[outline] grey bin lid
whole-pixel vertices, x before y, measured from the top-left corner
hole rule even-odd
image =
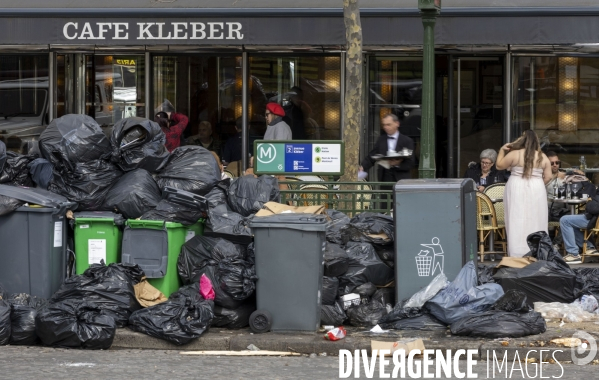
[[[459,189],[463,187],[465,192],[476,192],[475,183],[471,178],[459,178],[455,179],[447,178],[440,178],[438,179],[407,179],[398,181],[394,187],[394,192],[411,192],[434,191],[446,191]]]
[[[19,186],[0,185],[0,195],[2,195],[32,204],[34,204],[52,208],[67,207],[75,206],[75,203],[70,202],[68,199],[62,196],[40,188],[35,188]]]
[[[325,215],[317,215],[301,213],[286,213],[284,214],[279,214],[261,217],[254,217],[250,222],[250,228],[285,228],[306,231],[325,231],[329,223]]]

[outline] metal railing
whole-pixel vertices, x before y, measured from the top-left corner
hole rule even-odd
[[[354,216],[362,212],[367,211],[390,214],[393,207],[393,183],[377,182],[347,182],[297,181],[288,180],[278,182],[287,185],[289,189],[280,191],[281,195],[281,203],[294,206],[308,206],[323,205],[328,209],[334,209],[346,213],[349,217]]]

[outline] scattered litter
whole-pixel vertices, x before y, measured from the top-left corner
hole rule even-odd
[[[581,339],[577,338],[558,338],[550,341],[552,343],[561,346],[573,348],[571,347],[577,347],[582,345],[582,343]]]
[[[378,324],[370,330],[370,332],[375,333],[386,333],[390,331],[388,330],[383,330]]]
[[[253,344],[251,344],[247,346],[247,349],[251,351],[260,351],[260,349],[256,346]]]
[[[393,355],[394,352],[400,350],[404,350],[404,355],[408,356],[412,350],[419,350],[421,354],[425,349],[425,347],[422,339],[418,338],[408,340],[399,340],[394,342],[380,341],[371,341],[371,351],[377,350],[379,353],[381,350],[385,350],[389,351],[389,356]]]
[[[346,331],[343,326],[336,328],[335,328],[329,331],[325,334],[324,338],[328,340],[335,341],[340,340],[346,337]]]

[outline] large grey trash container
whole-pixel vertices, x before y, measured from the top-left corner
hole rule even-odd
[[[68,209],[73,209],[76,204],[69,202],[66,198],[42,189],[0,185],[0,194],[21,200],[31,205],[38,205],[43,207],[34,207],[22,206],[15,211],[0,217],[0,284],[10,293],[25,293],[44,298],[50,298],[55,291],[60,287],[66,275],[66,252],[67,220],[65,216]]]
[[[442,271],[450,281],[454,279],[464,265],[471,260],[476,260],[477,250],[476,223],[476,190],[474,181],[470,179],[410,179],[397,182],[394,189],[394,213],[396,237],[395,242],[396,264],[396,290],[397,300],[407,299],[427,284]]]
[[[268,312],[272,318],[270,331],[317,331],[320,325],[322,276],[323,278],[327,219],[322,215],[300,214],[280,214],[266,217],[255,217],[250,225],[254,234],[256,272],[258,279],[256,285],[257,310]]]

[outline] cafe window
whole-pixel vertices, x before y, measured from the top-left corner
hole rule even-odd
[[[47,124],[48,96],[48,55],[0,55],[0,138],[6,145],[9,150],[25,152],[29,149],[23,145],[26,139],[20,130],[27,126],[27,135],[39,133],[43,130],[41,126]],[[31,127],[41,127],[37,132]]]
[[[85,112],[96,119],[101,126],[110,126],[122,119],[130,117],[145,117],[145,59],[143,55],[96,55],[86,57],[86,66],[85,91],[86,103]]]
[[[233,138],[236,134],[236,121],[242,117],[242,61],[240,56],[219,57],[213,56],[154,56],[153,61],[153,113],[161,110],[166,100],[171,104],[176,113],[181,113],[188,117],[189,123],[183,135],[183,144],[194,145],[202,145],[218,154],[222,158],[224,147],[228,139]],[[241,152],[235,159],[240,159]],[[206,122],[210,124],[206,129]]]
[[[284,119],[291,128],[293,140],[328,140],[341,138],[341,110],[340,103],[341,65],[340,56],[306,56],[294,57],[252,56],[249,60],[250,81],[249,86],[249,96],[250,140],[262,138],[266,129],[266,123],[264,118],[266,103],[271,102],[279,103],[285,111],[286,115]]]
[[[515,78],[514,103],[514,119],[512,125],[512,135],[517,138],[524,130],[533,129],[539,137],[544,151],[552,150],[558,154],[563,167],[578,166],[580,162],[580,156],[584,156],[588,167],[599,167],[599,90],[599,58],[573,57],[516,57],[514,63]],[[598,177],[593,181],[598,183]]]

